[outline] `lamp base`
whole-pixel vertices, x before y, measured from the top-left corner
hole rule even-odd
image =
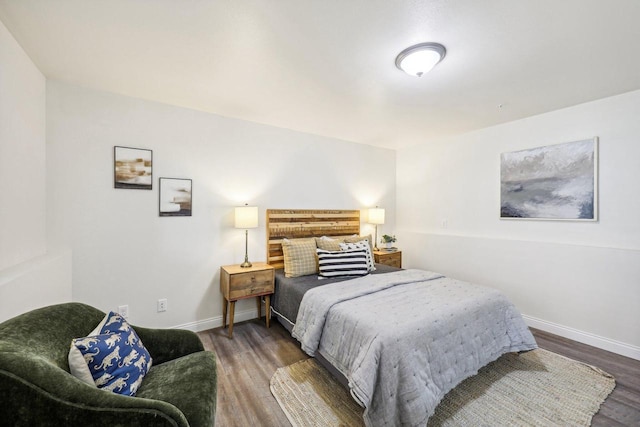
[[[375,235],[374,246],[373,250],[375,251],[379,251],[379,248],[377,246],[378,239],[377,238],[378,226],[376,223],[375,228]]]
[[[252,264],[249,262],[248,257],[248,230],[245,230],[245,257],[244,262],[239,266],[242,268],[247,268],[252,267]]]

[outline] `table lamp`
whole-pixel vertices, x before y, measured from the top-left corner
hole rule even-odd
[[[368,222],[375,225],[375,240],[374,249],[375,251],[379,250],[377,246],[378,241],[377,237],[378,225],[383,225],[385,220],[385,208],[378,208],[377,206],[374,208],[370,208],[368,211]]]
[[[235,208],[235,228],[241,229],[245,229],[245,260],[240,266],[243,268],[248,268],[253,265],[248,260],[248,228],[258,228],[258,208],[253,206],[248,206],[246,203],[245,206]]]

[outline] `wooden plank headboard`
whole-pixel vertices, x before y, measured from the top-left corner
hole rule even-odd
[[[284,260],[281,243],[283,238],[302,238],[328,236],[334,237],[347,235],[360,234],[360,210],[303,210],[269,209],[266,212],[267,250],[267,263],[277,268],[284,268]]]

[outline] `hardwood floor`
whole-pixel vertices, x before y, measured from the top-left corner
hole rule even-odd
[[[216,427],[239,426],[290,426],[288,420],[269,390],[269,381],[276,369],[307,358],[297,343],[277,321],[272,320],[271,328],[267,329],[263,322],[256,319],[234,325],[234,339],[229,339],[225,330],[219,328],[198,333],[206,349],[216,352],[218,364],[218,393]],[[540,347],[598,367],[616,377],[616,387],[593,419],[592,427],[615,426],[640,426],[640,362],[545,332],[531,329]]]
[[[233,339],[228,338],[227,331],[220,328],[198,333],[206,349],[214,351],[217,355],[218,391],[216,426],[222,427],[273,426],[290,426],[288,419],[269,390],[270,380],[276,369],[307,358],[297,343],[279,323],[272,318],[271,327],[267,329],[263,321],[253,320],[234,325]]]
[[[539,330],[531,329],[540,347],[579,361],[595,366],[614,376],[616,380],[616,387],[606,400],[592,420],[592,426],[640,426],[640,361],[629,358]]]

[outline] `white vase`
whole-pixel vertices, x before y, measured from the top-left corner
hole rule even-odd
[[[385,244],[387,249],[391,249],[393,246],[393,242],[386,242]]]

